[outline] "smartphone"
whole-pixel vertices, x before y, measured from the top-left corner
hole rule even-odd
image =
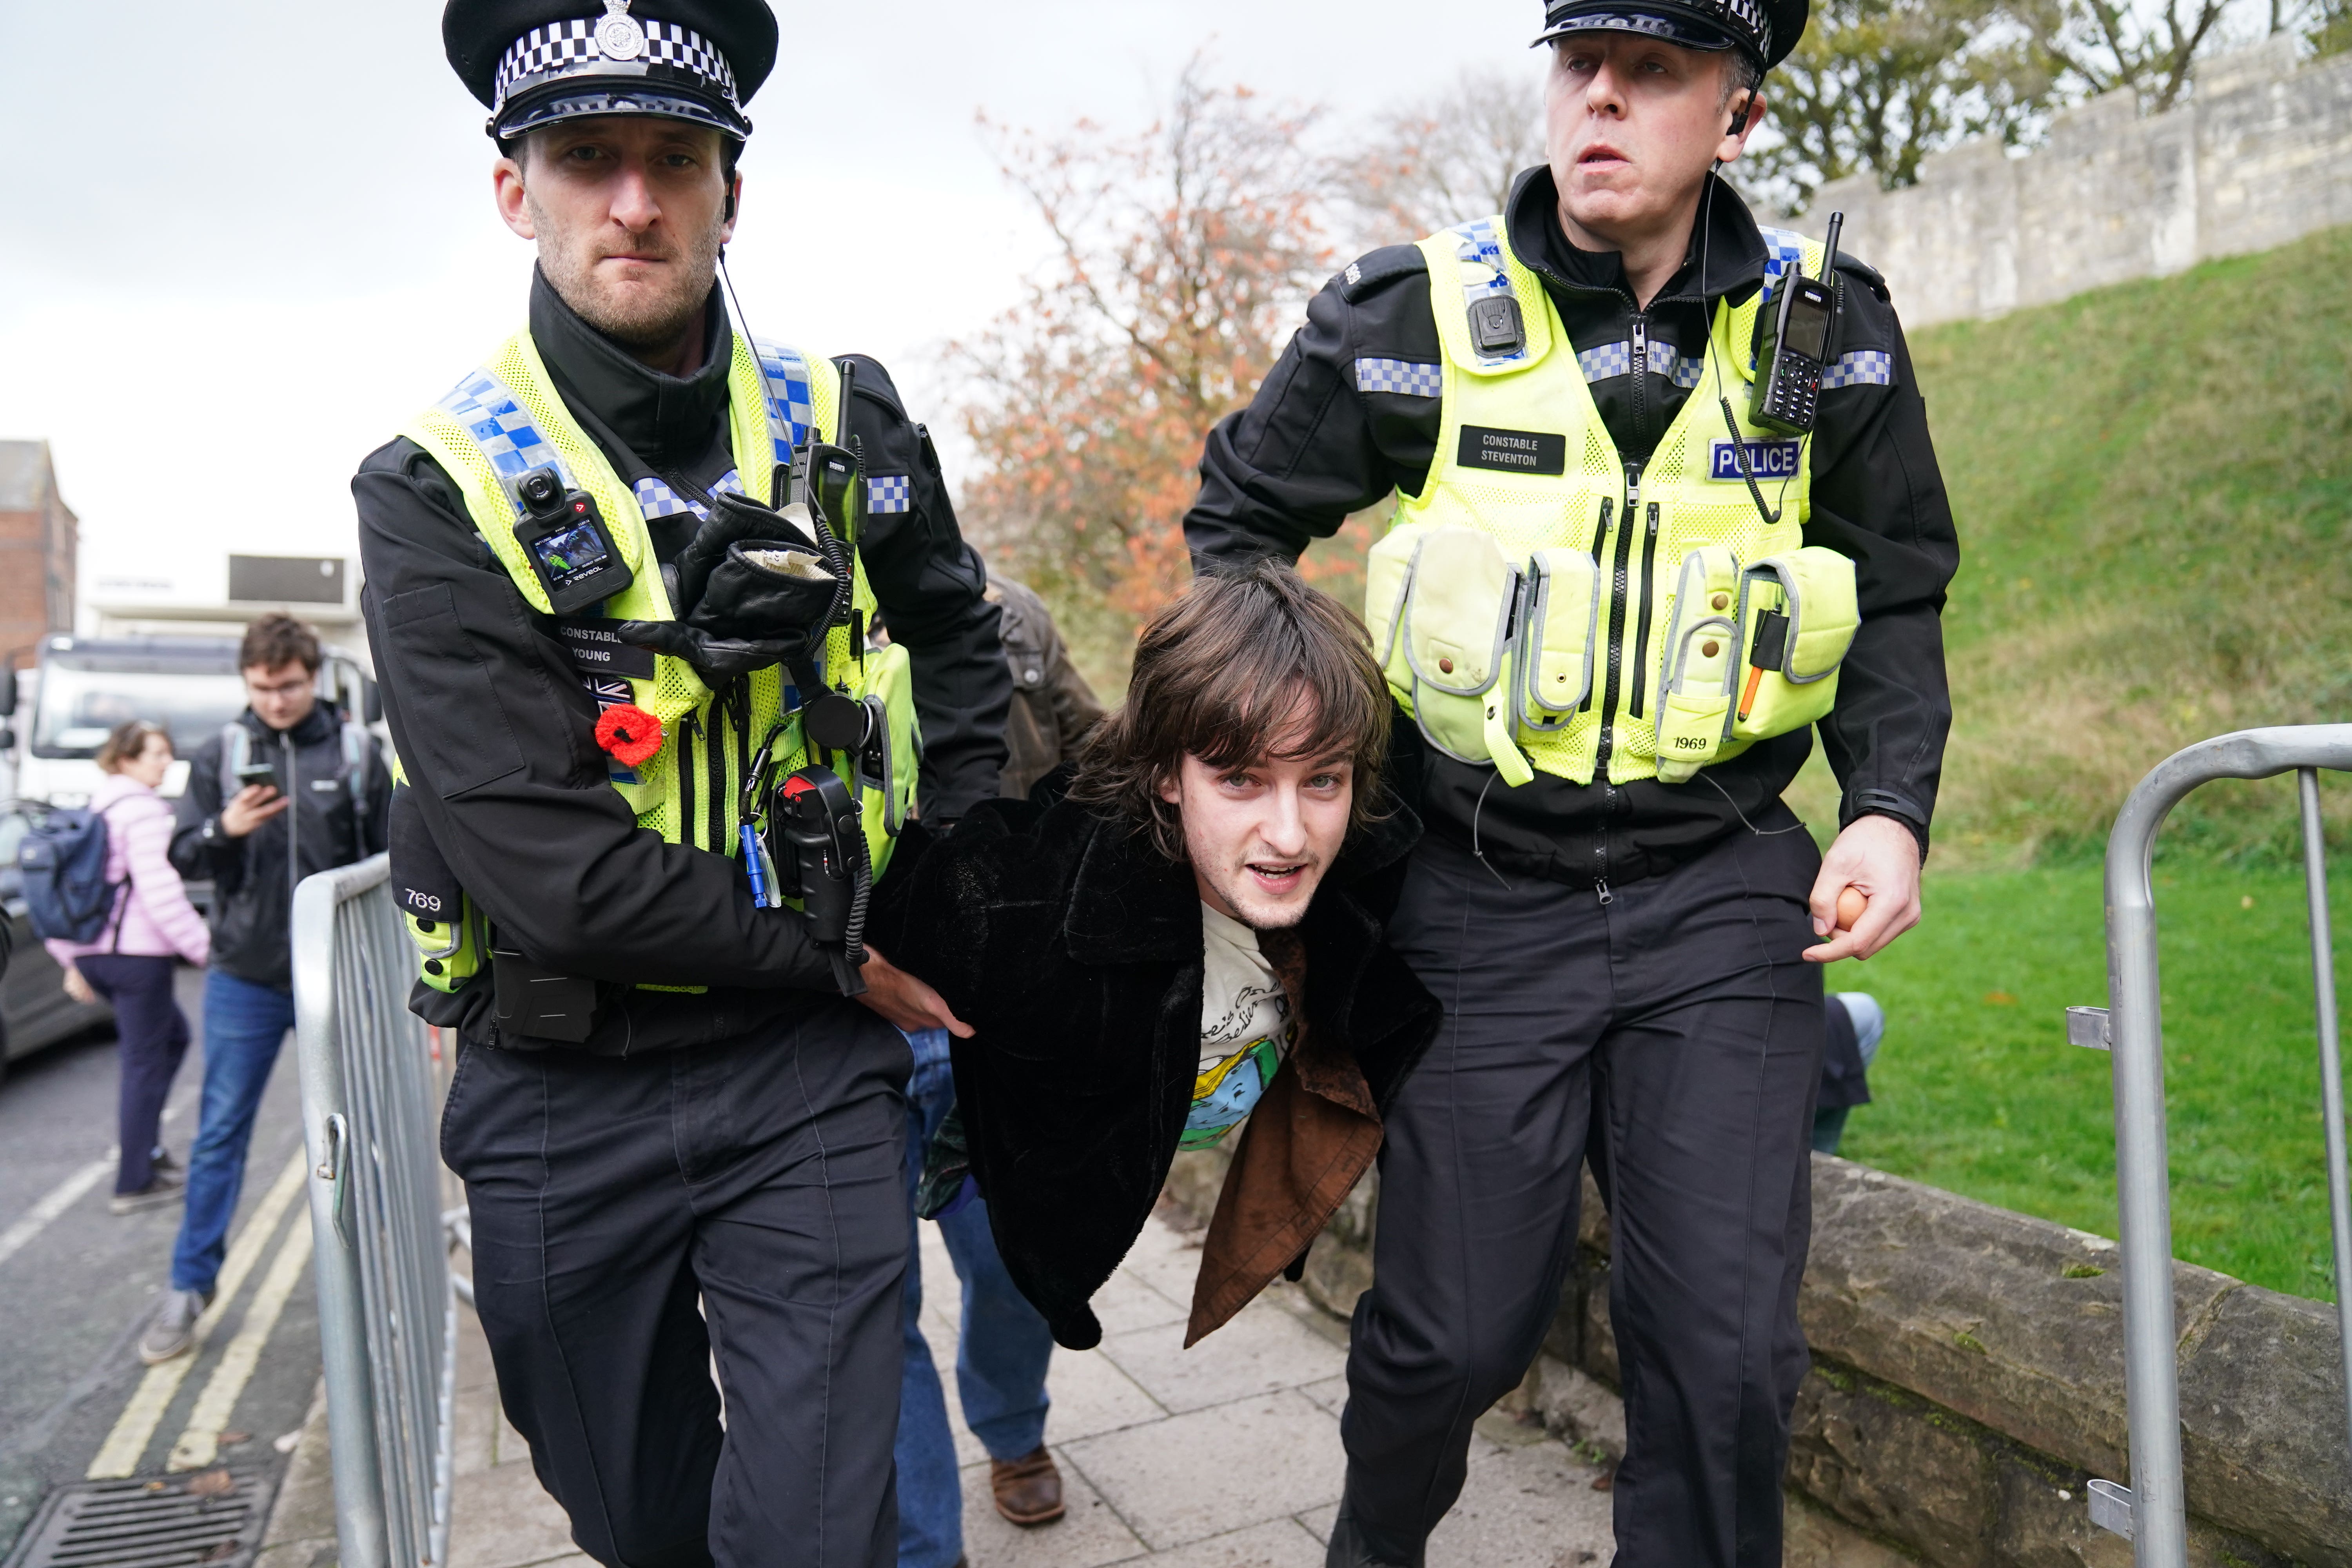
[[[267,785],[283,792],[272,763],[248,763],[236,770],[236,777],[240,786]]]

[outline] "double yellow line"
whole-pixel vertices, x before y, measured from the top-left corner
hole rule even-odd
[[[131,1477],[211,1335],[229,1311],[294,1201],[302,1193],[307,1166],[307,1153],[299,1148],[231,1246],[217,1280],[215,1300],[195,1323],[189,1351],[148,1370],[85,1474],[92,1480]],[[216,1459],[219,1436],[258,1363],[262,1352],[310,1258],[312,1238],[307,1215],[300,1215],[275,1253],[238,1331],[204,1386],[167,1461],[172,1471],[201,1468]]]

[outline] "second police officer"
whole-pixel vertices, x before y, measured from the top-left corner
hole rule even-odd
[[[1739,154],[1765,110],[1760,80],[1802,34],[1808,0],[1549,0],[1546,164],[1518,177],[1504,214],[1364,256],[1325,289],[1251,405],[1211,434],[1187,536],[1202,569],[1301,550],[1396,491],[1398,519],[1369,561],[1367,618],[1401,703],[1399,784],[1430,828],[1409,866],[1390,937],[1447,1009],[1444,1029],[1397,1094],[1386,1125],[1372,1286],[1356,1308],[1342,1433],[1349,1466],[1328,1563],[1411,1564],[1462,1488],[1473,1421],[1521,1378],[1552,1320],[1577,1242],[1580,1167],[1590,1162],[1613,1225],[1610,1305],[1626,1403],[1626,1450],[1613,1489],[1620,1565],[1778,1564],[1790,1409],[1808,1361],[1795,1306],[1809,1240],[1809,1132],[1823,1034],[1822,963],[1875,952],[1912,924],[1949,714],[1938,619],[1958,543],[1900,327],[1877,274],[1804,237],[1761,227],[1714,169]],[[1759,410],[1783,301],[1824,303],[1823,271],[1836,273],[1826,341],[1791,328],[1822,368],[1815,404],[1801,384]],[[1839,837],[1824,858],[1781,800],[1818,728],[1842,788]]]
[[[526,326],[363,463],[356,480],[371,637],[405,780],[394,806],[394,886],[423,955],[418,1009],[463,1041],[443,1127],[444,1153],[468,1192],[477,1298],[504,1405],[585,1552],[606,1564],[887,1564],[897,1552],[891,1458],[908,1228],[900,1173],[909,1030],[949,1023],[934,994],[875,953],[855,966],[856,863],[878,875],[920,779],[921,812],[946,820],[996,791],[1010,684],[980,561],[962,541],[929,443],[878,364],[749,341],[727,310],[716,268],[740,202],[744,108],[777,59],[777,24],[759,0],[450,0],[442,25],[449,61],[489,111],[499,214],[538,250]],[[842,807],[808,820],[828,847],[797,885],[814,914],[827,877],[843,919],[823,932],[776,895],[797,874],[775,816],[813,801]],[[779,169],[806,161],[814,121],[782,106]],[[866,636],[887,615],[891,647]]]

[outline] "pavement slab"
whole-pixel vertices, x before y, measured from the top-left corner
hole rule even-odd
[[[1171,1323],[1105,1338],[1102,1352],[1151,1396],[1171,1412],[1185,1413],[1331,1378],[1343,1371],[1345,1353],[1286,1311],[1276,1309],[1243,1312],[1189,1352],[1183,1345],[1185,1324]]]
[[[578,1555],[566,1516],[541,1486],[527,1461],[497,1466],[457,1479],[453,1486],[449,1550],[449,1568],[525,1568]]]
[[[1098,1489],[1154,1551],[1162,1551],[1292,1514],[1338,1500],[1345,1467],[1334,1418],[1291,1390],[1171,1416],[1160,1422],[1067,1445],[1062,1451]]]
[[[1022,1530],[994,1513],[984,1452],[962,1425],[954,1375],[958,1286],[935,1226],[921,1226],[927,1296],[922,1323],[945,1386],[962,1468],[966,1547],[971,1568],[1318,1568],[1336,1510],[1344,1467],[1337,1420],[1344,1401],[1345,1325],[1322,1318],[1294,1288],[1277,1285],[1200,1346],[1181,1348],[1198,1239],[1155,1218],[1097,1303],[1107,1338],[1097,1352],[1055,1352],[1046,1439],[1064,1475],[1066,1516],[1050,1525]],[[1463,1499],[1430,1542],[1430,1568],[1582,1568],[1611,1554],[1610,1494],[1591,1489],[1600,1471],[1538,1429],[1497,1411],[1481,1420]],[[535,1482],[526,1447],[499,1410],[477,1321],[461,1309],[457,1411],[457,1476],[448,1568],[586,1568],[560,1510]],[[314,1568],[289,1550],[266,1568]]]
[[[1322,1568],[1325,1542],[1292,1519],[1283,1519],[1214,1537],[1145,1559],[1154,1568]]]

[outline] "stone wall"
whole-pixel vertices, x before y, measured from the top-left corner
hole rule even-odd
[[[2089,1524],[2085,1484],[2094,1476],[2128,1482],[2117,1257],[2115,1243],[1822,1155],[1814,1167],[1815,1234],[1800,1306],[1815,1363],[1797,1405],[1790,1476],[1791,1563],[1854,1568],[1920,1563],[1952,1568],[2128,1568],[2130,1544]],[[2211,1568],[2352,1568],[2352,1456],[2347,1456],[2343,1385],[2333,1310],[2181,1263],[2174,1268],[2192,1562]],[[1565,1436],[1622,1454],[1624,1430],[1608,1303],[1608,1221],[1588,1182],[1580,1257],[1540,1357],[1514,1400]],[[1310,1252],[1304,1285],[1320,1305],[1344,1318],[1368,1283],[1378,1179],[1368,1175]],[[1223,1173],[1222,1151],[1180,1155],[1169,1194],[1205,1218]]]
[[[1923,161],[1916,185],[1887,193],[1867,175],[1824,185],[1796,226],[1819,237],[1833,210],[1846,213],[1843,247],[1880,269],[1907,325],[1993,315],[2130,279],[2176,273],[2203,259],[2269,249],[2318,229],[2352,221],[2352,53],[2299,65],[2293,37],[2286,36],[2201,66],[2187,100],[2165,114],[2143,118],[2128,89],[2107,94],[2057,116],[2045,146],[2014,158],[1995,140],[1976,140]]]

